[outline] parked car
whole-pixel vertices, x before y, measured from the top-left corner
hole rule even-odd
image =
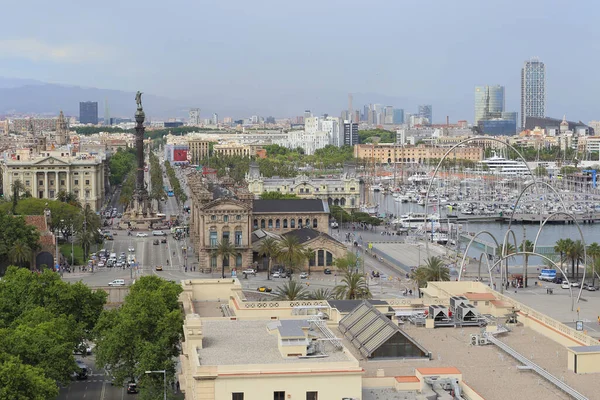
[[[596,291],[598,290],[597,287],[591,286],[593,285],[588,285],[585,289],[589,291]]]
[[[308,277],[308,273],[304,272],[303,271],[300,275],[300,279],[307,279]]]
[[[331,228],[333,229],[337,229],[339,225],[338,224],[338,223],[334,221],[334,222],[331,223]]]
[[[137,384],[134,382],[129,382],[127,386],[127,394],[137,394],[138,392]]]
[[[125,281],[122,279],[116,279],[108,283],[108,286],[123,286],[125,285]]]
[[[130,252],[135,252],[135,248],[131,247],[129,247],[128,250]]]
[[[274,272],[272,275],[273,278],[280,278],[280,273],[278,272]]]
[[[260,292],[272,292],[272,288],[264,286],[262,286],[257,289]]]
[[[565,282],[561,284],[561,288],[564,289],[569,289],[570,287],[570,285],[566,282]]]
[[[242,272],[248,275],[256,275],[256,270],[255,270],[251,268],[247,268]]]
[[[329,268],[325,268],[324,270],[324,274],[330,274],[332,273],[330,269]]]
[[[155,267],[155,270],[158,271],[163,271],[163,267],[159,265]]]
[[[156,239],[153,241],[153,245],[159,245],[160,244],[158,239]]]
[[[161,243],[166,244],[167,242],[166,236],[165,238],[164,236],[161,240]]]
[[[154,230],[156,231],[152,231],[152,235],[155,236],[166,236],[166,232],[165,234],[164,231],[160,230]]]
[[[102,261],[100,261],[97,266],[100,267],[104,267],[105,265],[106,264]]]
[[[578,282],[571,282],[571,287],[579,287],[580,285],[580,283]]]
[[[143,232],[139,232],[135,235],[138,237],[148,237],[148,234]]]
[[[123,267],[123,263],[122,261],[118,261],[115,265],[116,268],[121,268]]]

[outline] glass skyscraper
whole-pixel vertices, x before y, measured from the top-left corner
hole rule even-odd
[[[418,108],[418,116],[421,118],[427,118],[429,124],[433,124],[432,117],[432,105],[419,105]]]
[[[475,124],[478,124],[482,120],[487,120],[501,118],[502,114],[505,110],[505,86],[496,85],[492,86],[475,86]]]
[[[87,124],[98,125],[98,102],[87,101],[85,102],[80,102],[79,120],[81,124]]]
[[[545,69],[545,64],[536,58],[532,58],[531,60],[525,61],[524,65],[521,71],[521,127],[525,128],[525,121],[527,117],[545,117],[545,102],[546,98],[545,87],[546,80]]]

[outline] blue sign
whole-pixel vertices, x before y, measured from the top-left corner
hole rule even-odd
[[[56,271],[59,271],[60,269],[60,268],[59,264],[56,264],[55,267]]]

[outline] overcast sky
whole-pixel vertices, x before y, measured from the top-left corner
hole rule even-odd
[[[184,100],[190,105],[227,113],[227,107],[276,116],[301,115],[305,108],[337,115],[347,104],[347,92],[357,93],[356,109],[365,101],[379,102],[377,95],[398,98],[396,107],[412,112],[420,102],[432,103],[435,123],[449,118],[473,120],[473,88],[479,84],[506,85],[507,109],[519,110],[520,70],[524,60],[537,55],[547,66],[547,115],[579,120],[600,119],[596,106],[600,83],[597,74],[600,55],[597,22],[600,5],[597,1],[513,0],[494,1],[476,0],[441,1],[435,0],[301,0],[219,0],[209,1],[179,0],[106,0],[93,2],[76,0],[3,1],[0,29],[0,76],[37,79],[49,82],[133,91],[137,90]]]

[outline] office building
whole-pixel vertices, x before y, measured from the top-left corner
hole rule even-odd
[[[393,106],[386,106],[384,109],[384,124],[389,125],[393,124]]]
[[[192,126],[198,126],[201,124],[200,119],[200,109],[198,108],[193,108],[189,110],[189,117],[188,124]]]
[[[213,113],[213,117],[212,122],[214,125],[218,125],[219,122],[218,115],[217,113]]]
[[[475,86],[475,117],[474,121],[476,125],[480,120],[485,120],[501,118],[502,114],[505,110],[505,90],[504,86],[497,85],[489,86]]]
[[[87,124],[98,125],[98,102],[87,101],[85,102],[80,102],[79,120],[81,124]]]
[[[521,71],[521,127],[525,127],[527,117],[533,117],[541,118],[545,117],[546,107],[546,94],[545,87],[546,81],[545,64],[536,58],[532,58],[531,60],[525,61],[524,65]]]
[[[404,122],[404,110],[402,109],[394,109],[393,112],[393,124],[397,124],[396,125],[405,123]]]
[[[345,119],[344,124],[344,140],[343,145],[353,146],[359,143],[358,127],[358,123],[353,123]]]
[[[428,124],[432,124],[433,123],[432,116],[432,105],[419,105],[418,108],[418,117],[421,118],[427,119]]]
[[[498,118],[496,119],[479,120],[477,125],[480,132],[487,135],[497,136],[514,135],[516,132],[516,122],[512,120]]]

